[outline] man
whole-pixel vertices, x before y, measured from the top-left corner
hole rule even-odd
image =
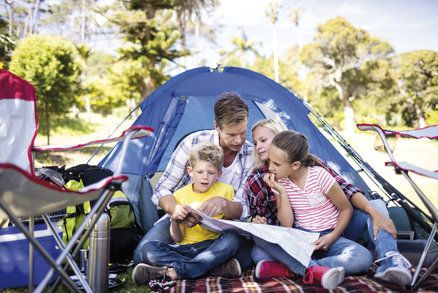
[[[214,216],[223,213],[225,219],[245,219],[249,216],[247,202],[243,198],[243,188],[252,166],[252,145],[245,140],[249,113],[248,107],[240,96],[235,93],[226,92],[218,97],[214,107],[214,113],[215,117],[213,130],[198,131],[187,136],[176,148],[160,180],[154,190],[152,201],[159,206],[171,217],[177,204],[172,192],[189,183],[190,178],[186,171],[188,163],[188,155],[191,149],[199,143],[208,142],[217,143],[224,151],[224,162],[221,175],[218,181],[230,184],[234,187],[236,193],[233,200],[228,200],[222,197],[213,197],[202,204],[199,210],[210,216]],[[159,220],[141,240],[134,253],[134,263],[148,263],[148,257],[143,248],[145,244],[153,240],[168,243],[172,242],[169,230],[170,222],[168,217]],[[245,242],[236,256],[243,270],[251,266],[250,248],[244,246],[251,244]],[[194,215],[190,214],[180,221],[189,228],[200,222]]]

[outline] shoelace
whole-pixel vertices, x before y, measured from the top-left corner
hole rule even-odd
[[[166,278],[164,278],[160,281],[161,280],[152,280],[149,282],[149,286],[153,293],[154,292],[162,292],[176,285],[177,283],[178,282],[174,280],[172,281],[166,280]]]
[[[401,266],[408,268],[408,269],[412,267],[412,265],[404,256],[397,252],[391,251],[387,253],[386,252],[386,256],[375,261],[375,263],[379,263],[384,260],[389,258],[393,258],[394,265]]]

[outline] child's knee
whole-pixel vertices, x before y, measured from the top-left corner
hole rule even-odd
[[[240,245],[240,237],[236,232],[232,231],[229,230],[224,232],[222,237],[226,238],[228,242],[229,241],[232,242],[238,245],[239,243]]]

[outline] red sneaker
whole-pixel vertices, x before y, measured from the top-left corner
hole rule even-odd
[[[281,277],[294,278],[295,274],[286,266],[280,262],[271,260],[263,260],[259,262],[258,262],[255,270],[255,274],[256,278],[261,280],[270,278],[275,277]]]
[[[343,282],[345,274],[344,267],[338,267],[332,268],[321,266],[312,266],[307,268],[306,272],[303,278],[303,282],[306,284],[320,284],[323,288],[328,289],[332,289],[336,288],[339,284]]]

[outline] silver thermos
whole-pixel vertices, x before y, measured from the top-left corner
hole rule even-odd
[[[89,241],[90,252],[89,257],[89,262],[87,272],[88,281],[90,286],[93,291],[98,293],[103,292],[108,292],[108,270],[109,258],[110,236],[110,216],[106,213],[102,213],[91,233]]]

